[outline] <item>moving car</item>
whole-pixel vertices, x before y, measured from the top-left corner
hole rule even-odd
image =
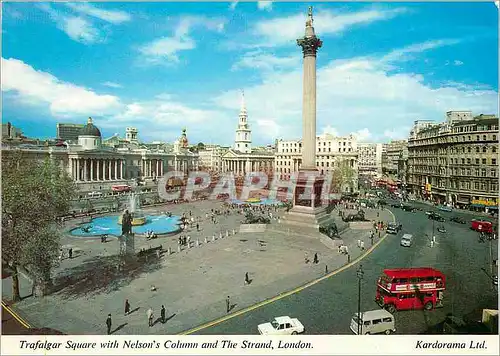
[[[396,208],[400,208],[401,207],[401,203],[397,202],[392,202],[391,204],[390,202],[390,207]]]
[[[402,225],[397,223],[389,223],[387,227],[386,233],[387,232],[389,234],[396,234],[402,229]]]
[[[413,239],[413,236],[410,234],[404,234],[401,239],[400,244],[401,246],[406,247],[411,247]]]
[[[435,213],[432,211],[427,211],[424,213],[428,216],[432,215],[433,214]]]
[[[282,317],[277,317],[271,322],[266,323],[258,325],[258,330],[261,335],[295,335],[304,332],[304,327],[300,321],[296,318],[291,318],[288,316],[280,316]]]
[[[435,221],[444,222],[445,220],[442,216],[434,212],[429,215],[428,214],[428,219],[435,220]]]
[[[448,206],[439,206],[438,209],[442,211],[449,212],[453,211],[452,210],[452,208]]]
[[[467,223],[463,218],[456,216],[450,218],[450,221],[462,224],[466,224]]]
[[[357,313],[354,314],[351,320],[350,329],[354,334],[358,335],[358,327],[360,335],[365,335],[385,333],[387,335],[388,335],[396,331],[395,327],[394,316],[386,310],[382,309],[377,309],[379,310],[374,310],[360,313],[361,315],[361,319]]]
[[[401,206],[401,209],[404,211],[413,212],[417,211],[416,210],[413,206],[405,204]]]

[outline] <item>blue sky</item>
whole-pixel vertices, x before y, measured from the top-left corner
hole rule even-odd
[[[307,6],[314,5],[314,24],[317,34],[324,42],[317,56],[317,125],[318,133],[357,134],[360,140],[381,142],[406,137],[414,121],[419,119],[442,120],[447,110],[471,110],[475,113],[498,113],[498,10],[493,3],[282,3],[278,2],[98,3],[3,3],[2,46],[2,88],[3,122],[11,121],[29,136],[54,138],[56,122],[84,123],[90,115],[106,137],[119,132],[123,137],[126,126],[136,126],[143,141],[157,140],[172,142],[186,126],[190,142],[232,144],[240,106],[240,91],[244,89],[254,145],[272,143],[276,138],[295,139],[301,137],[302,53],[295,40],[303,35]]]

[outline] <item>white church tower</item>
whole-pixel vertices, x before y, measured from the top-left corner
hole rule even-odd
[[[239,116],[239,123],[236,132],[235,142],[234,149],[243,153],[251,153],[252,150],[251,145],[251,130],[248,124],[247,119],[248,117],[245,102],[244,93],[242,90],[241,108]]]

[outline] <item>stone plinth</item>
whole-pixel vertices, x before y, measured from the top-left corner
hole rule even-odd
[[[298,229],[306,235],[317,235],[321,226],[327,226],[335,222],[332,216],[326,211],[326,207],[322,206],[322,191],[324,180],[317,170],[311,169],[309,170],[300,170],[298,175],[294,193],[294,207],[283,217],[282,224],[287,228]],[[313,183],[307,180],[311,177],[316,177]]]
[[[122,256],[134,256],[135,254],[135,234],[131,233],[130,234],[126,234],[119,237],[120,247],[119,254]]]

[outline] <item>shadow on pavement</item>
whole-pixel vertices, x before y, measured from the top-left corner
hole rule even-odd
[[[144,273],[149,273],[157,270],[161,268],[161,260],[156,258],[152,258],[147,261],[143,260],[133,259],[124,260],[119,256],[98,256],[87,260],[75,267],[65,270],[65,275],[59,275],[55,277],[52,292],[67,298],[76,298],[82,296],[89,296],[117,290],[128,284]]]
[[[128,323],[124,323],[120,325],[109,334],[114,334],[116,332],[120,330],[127,325],[128,325]]]

